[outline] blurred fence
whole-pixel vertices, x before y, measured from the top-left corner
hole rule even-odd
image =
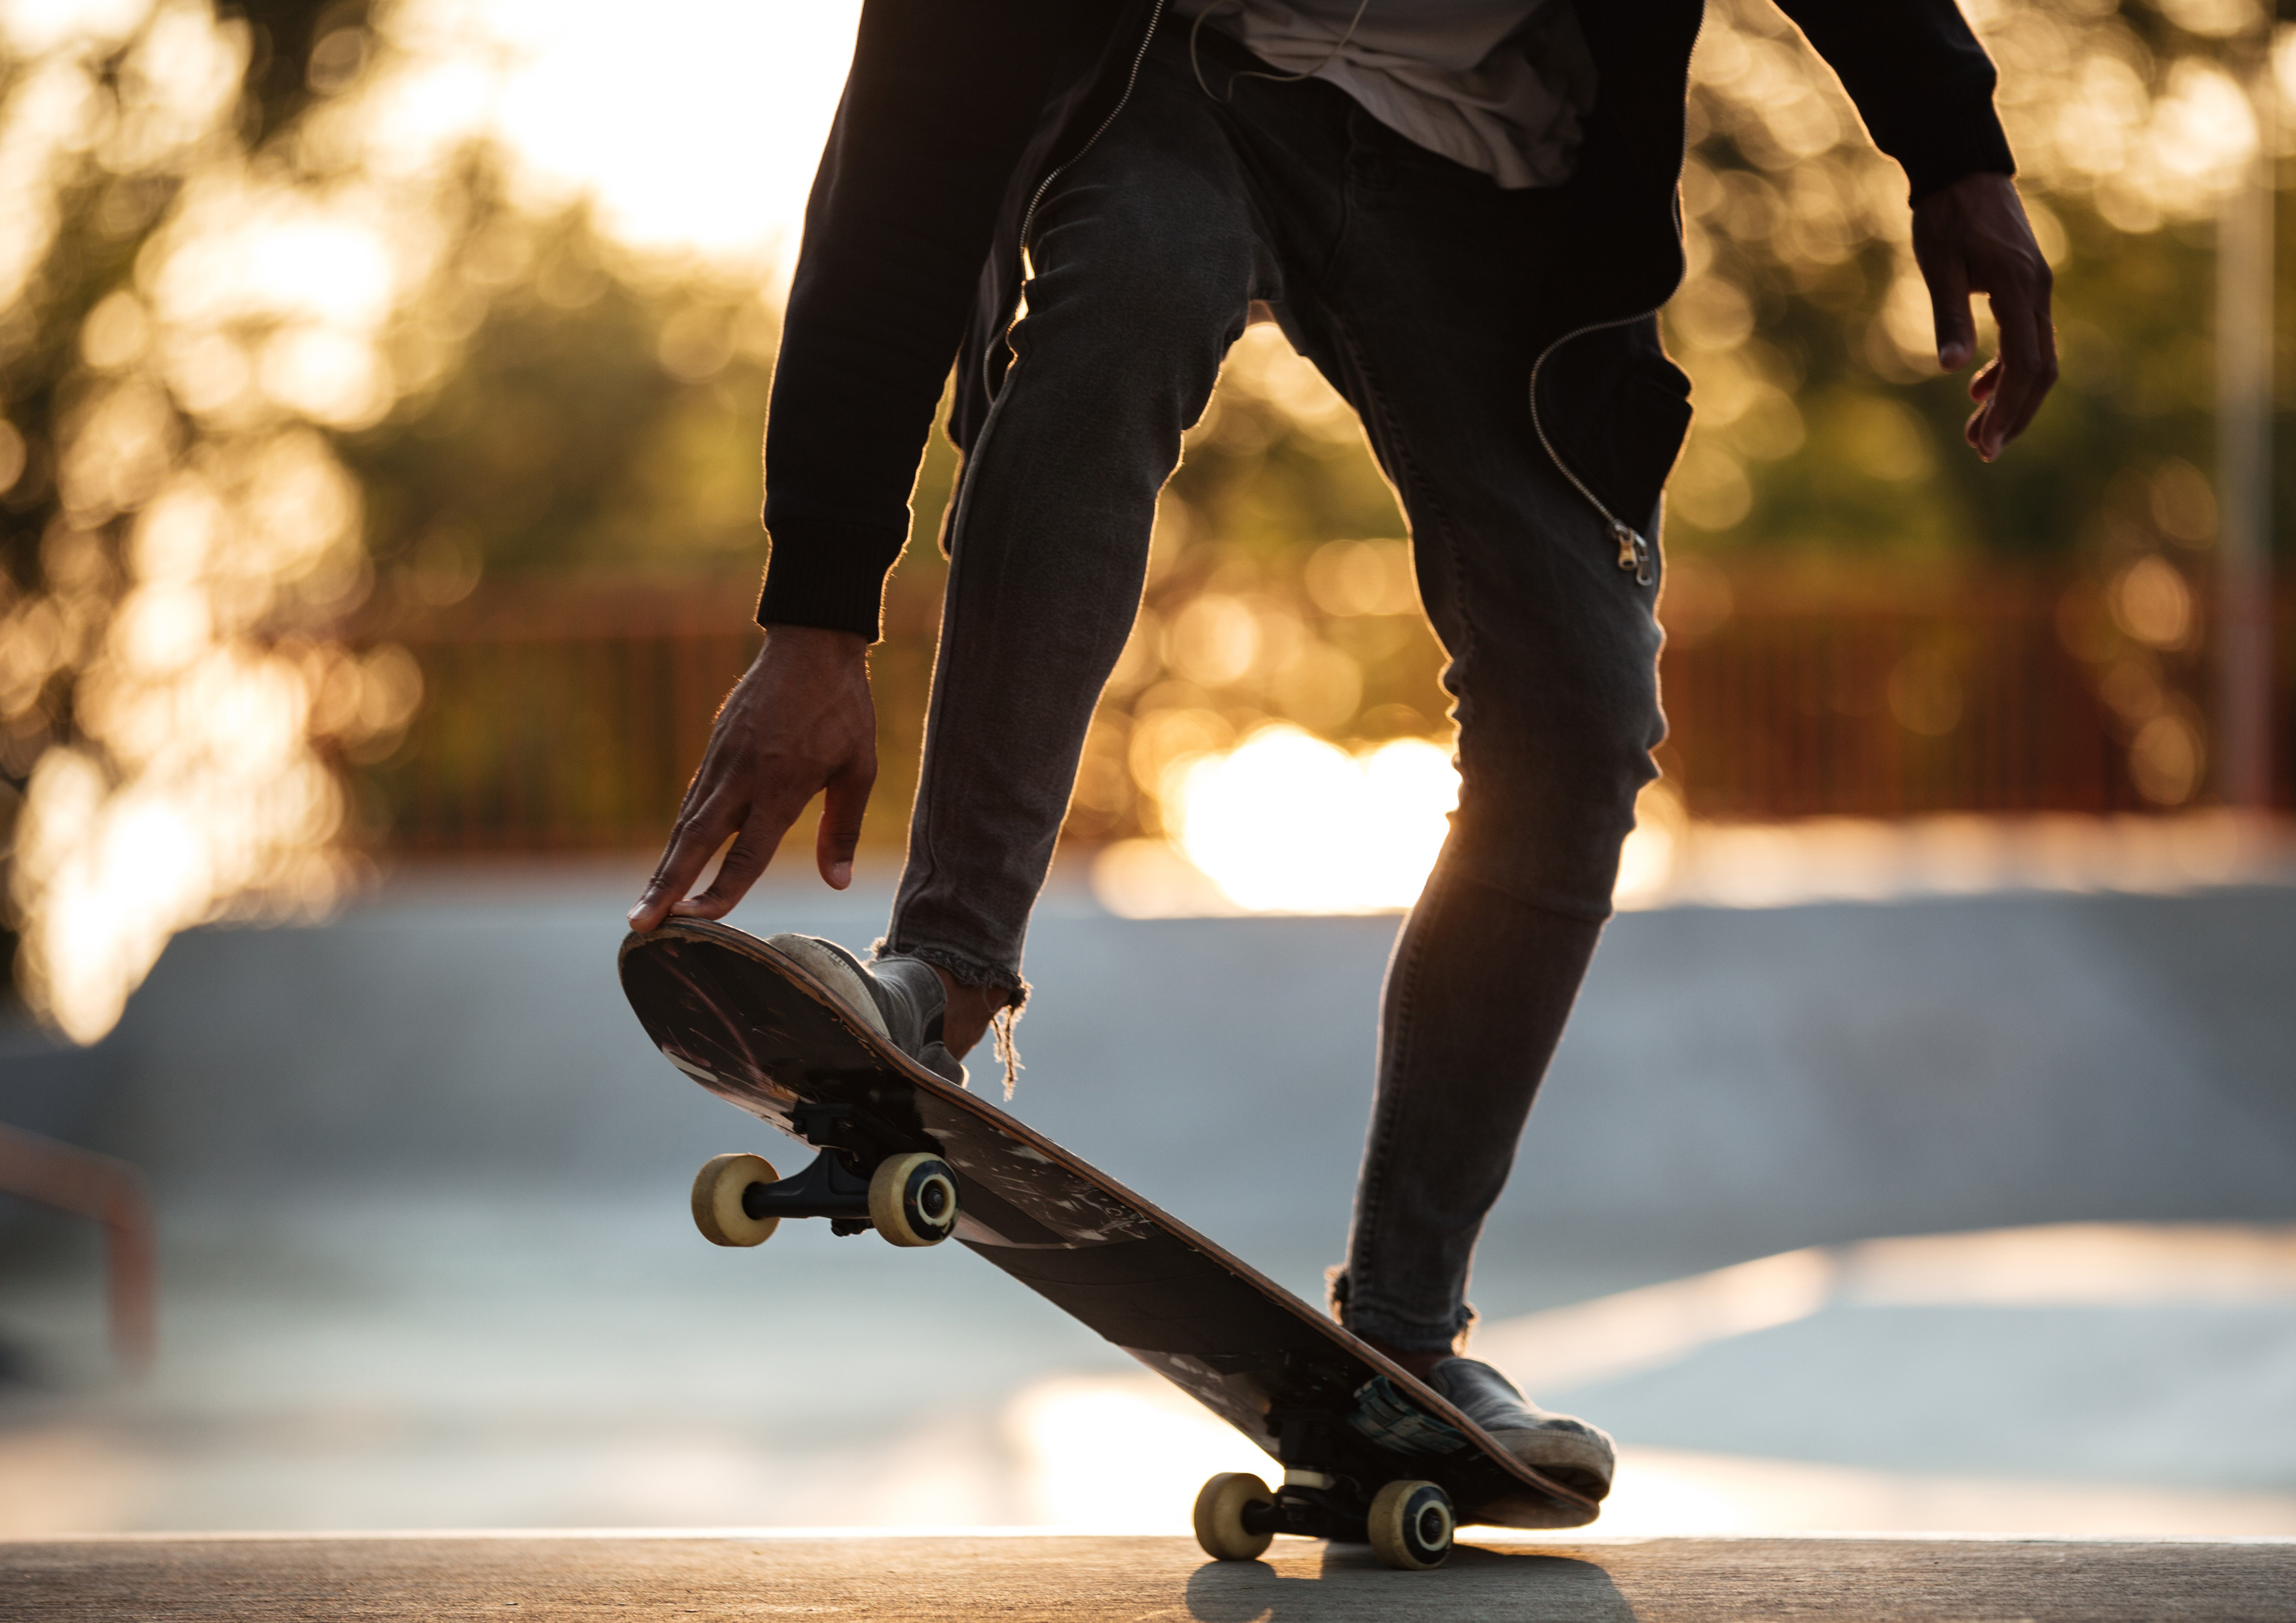
[[[2152,647],[2119,628],[2103,594],[2085,582],[2006,580],[1981,583],[1914,602],[1742,586],[1711,627],[1672,627],[1661,668],[1674,777],[1692,816],[1720,821],[1837,816],[1883,818],[1931,813],[2120,812],[2169,809],[2207,797],[2211,668],[2197,603],[2177,646]],[[2290,611],[2296,599],[2283,599],[2276,612],[2275,801],[2290,806]]]
[[[365,822],[384,848],[418,853],[535,853],[636,849],[660,842],[702,752],[718,704],[753,656],[759,639],[739,590],[546,587],[486,591],[470,602],[394,632],[422,669],[425,699],[404,742],[389,760],[365,769]]]
[[[2118,812],[2169,809],[2205,795],[2209,664],[2203,646],[2161,650],[2112,633],[2103,602],[2078,584],[2000,580],[1923,602],[1726,585],[1677,599],[1661,672],[1671,730],[1665,766],[1692,817],[1734,821],[1825,816],[1885,817],[1932,813]],[[756,651],[744,585],[688,588],[540,586],[488,590],[457,608],[391,630],[422,666],[426,698],[404,742],[389,759],[361,768],[365,824],[375,844],[403,854],[539,853],[640,849],[660,842],[701,753],[717,704]],[[882,767],[871,838],[898,841],[914,769],[932,628],[898,624],[871,661],[879,690]],[[2289,753],[2292,597],[2276,608],[2276,803],[2296,806]]]

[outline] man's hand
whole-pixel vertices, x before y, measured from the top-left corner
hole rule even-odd
[[[1953,372],[1968,363],[1975,347],[1970,298],[1975,291],[1987,293],[1999,333],[1999,354],[1972,378],[1970,395],[1980,404],[1964,429],[1966,440],[1989,463],[2030,423],[2059,373],[2050,312],[2052,274],[2034,238],[2013,181],[2004,175],[1972,174],[1924,198],[1914,209],[1913,239],[1915,256],[1932,298],[1939,364]]]
[[[866,675],[865,638],[855,633],[806,627],[775,626],[750,667],[730,693],[717,717],[701,766],[688,789],[663,857],[628,918],[633,930],[652,930],[673,915],[717,919],[731,909],[764,870],[783,836],[816,794],[827,791],[816,841],[816,864],[825,881],[840,890],[850,884],[854,855],[876,770],[873,710]],[[697,897],[687,895],[713,853],[730,836],[736,837],[710,887]]]

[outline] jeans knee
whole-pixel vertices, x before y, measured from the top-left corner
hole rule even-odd
[[[1144,276],[1129,270],[1096,275],[1080,270],[1044,273],[1029,284],[1028,311],[1009,339],[1017,357],[1056,365],[1119,397],[1160,387],[1208,398],[1226,350],[1244,323],[1249,299],[1248,279],[1223,287],[1201,275]]]
[[[1074,359],[1082,371],[1123,389],[1164,382],[1207,396],[1227,346],[1244,325],[1255,277],[1249,238],[1172,228],[1154,208],[1111,203],[1088,221],[1060,222],[1047,229],[1034,257],[1037,270],[1026,287],[1027,315],[1012,335],[1016,354]]]
[[[1490,797],[1523,811],[1560,801],[1628,813],[1642,788],[1659,775],[1654,752],[1666,736],[1666,725],[1653,684],[1641,691],[1599,696],[1582,693],[1568,699],[1551,695],[1532,703],[1511,707],[1505,716],[1492,716],[1488,705],[1464,707],[1459,759],[1468,785],[1484,787]]]
[[[1664,734],[1654,702],[1647,712],[1577,717],[1562,725],[1551,714],[1534,734],[1503,741],[1470,726],[1461,736],[1462,791],[1446,860],[1457,860],[1473,878],[1525,900],[1564,914],[1598,920],[1608,916],[1622,846],[1636,824],[1636,805],[1641,791],[1660,775],[1652,753]]]

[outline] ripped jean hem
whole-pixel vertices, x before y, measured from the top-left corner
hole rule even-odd
[[[1343,1266],[1327,1271],[1327,1286],[1332,1313],[1351,1334],[1407,1353],[1456,1352],[1462,1339],[1478,1319],[1472,1305],[1462,1303],[1450,1316],[1449,1328],[1384,1308],[1377,1302],[1366,1304],[1352,1300],[1351,1283]]]
[[[947,971],[960,985],[980,988],[998,988],[1010,995],[1006,1008],[1017,1016],[1024,1005],[1032,988],[1018,972],[958,951],[932,946],[899,946],[882,938],[873,945],[872,956],[877,960],[897,957],[912,958]]]

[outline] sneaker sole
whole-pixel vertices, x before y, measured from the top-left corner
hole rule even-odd
[[[1613,1451],[1596,1441],[1542,1430],[1500,1430],[1488,1433],[1505,1450],[1527,1465],[1551,1475],[1563,1474],[1567,1484],[1598,1500],[1608,1494],[1616,1465]]]

